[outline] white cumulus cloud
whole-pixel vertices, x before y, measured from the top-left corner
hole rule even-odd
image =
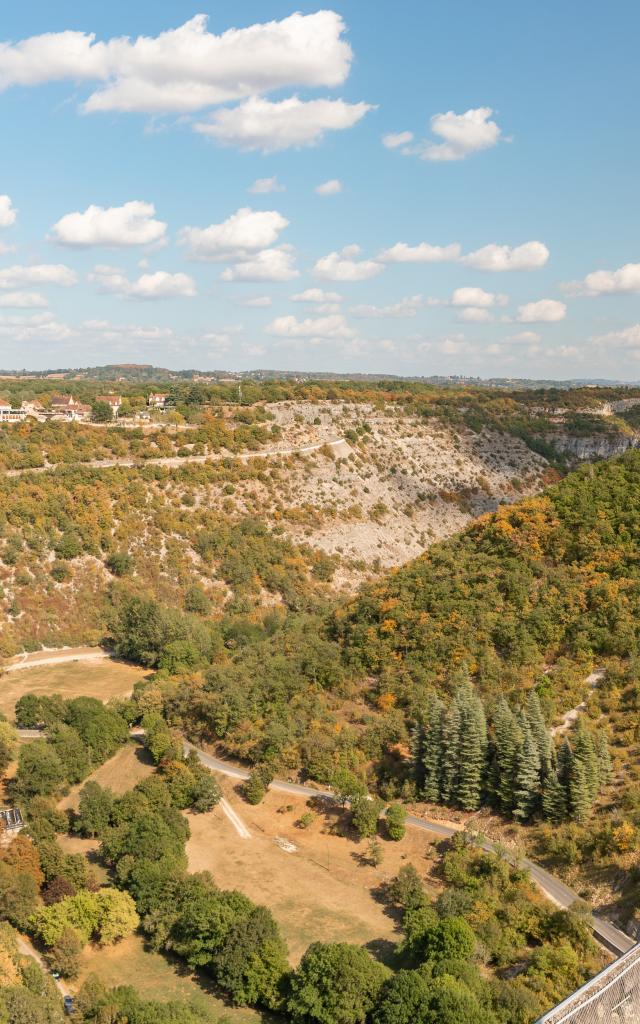
[[[423,305],[423,296],[419,294],[412,296],[403,298],[399,302],[385,306],[381,306],[362,304],[350,308],[349,312],[353,315],[360,318],[372,318],[379,319],[390,318],[394,319],[411,318],[415,317],[418,311]]]
[[[414,137],[412,131],[404,131],[402,132],[385,134],[382,138],[382,142],[386,149],[395,149],[408,144],[412,141]]]
[[[179,243],[187,247],[189,258],[194,260],[216,262],[240,260],[262,249],[267,249],[277,241],[280,232],[289,225],[288,220],[276,211],[256,211],[249,208],[240,208],[226,220],[217,224],[212,224],[205,228],[184,227],[179,234]]]
[[[73,270],[62,264],[39,264],[30,266],[16,265],[0,270],[0,289],[16,289],[28,285],[56,285],[69,288],[77,283],[77,276]]]
[[[92,204],[83,212],[72,212],[62,217],[51,229],[50,239],[65,246],[81,248],[100,246],[113,248],[153,244],[164,240],[167,224],[155,219],[155,206],[151,203],[135,200],[118,207],[105,208]]]
[[[337,179],[331,179],[316,186],[315,191],[319,196],[331,196],[342,192],[343,188],[342,182]]]
[[[521,323],[556,322],[566,319],[567,306],[561,301],[551,299],[544,299],[522,305],[518,309],[516,320]]]
[[[284,186],[280,184],[276,176],[271,177],[256,179],[249,188],[248,191],[253,194],[266,194],[286,191]]]
[[[299,272],[295,266],[294,255],[288,247],[263,249],[250,258],[236,263],[233,267],[227,268],[221,275],[221,279],[228,282],[238,281],[257,282],[283,282],[298,278]]]
[[[482,270],[497,272],[533,270],[543,267],[549,259],[549,250],[544,244],[538,241],[531,241],[515,247],[505,245],[489,244],[461,258],[461,262],[468,266]]]
[[[487,308],[506,305],[508,298],[506,295],[488,292],[481,288],[477,287],[461,287],[454,290],[450,300],[450,305],[457,307],[460,306],[468,307]]]
[[[314,272],[316,276],[328,280],[350,282],[356,282],[366,280],[378,275],[384,268],[382,263],[372,260],[355,260],[361,251],[359,245],[350,245],[339,251],[335,251],[320,259],[315,263]]]
[[[640,292],[640,263],[629,263],[613,271],[598,270],[590,273],[580,282],[571,282],[564,286],[566,290],[573,294],[585,295],[594,297],[609,294],[619,294]]]
[[[526,330],[517,333],[506,338],[505,341],[512,343],[519,343],[532,344],[534,345],[541,340],[541,336],[537,332]]]
[[[383,135],[383,145],[392,149],[400,149],[404,156],[417,156],[426,161],[435,162],[446,162],[463,160],[473,154],[493,147],[500,141],[502,132],[496,122],[490,119],[494,111],[489,106],[470,109],[461,114],[450,111],[433,115],[430,120],[430,131],[437,140],[429,139],[414,142],[413,133],[407,131]]]
[[[59,323],[51,313],[45,312],[28,316],[20,315],[6,315],[0,317],[0,336],[8,337],[12,342],[31,342],[29,341],[59,343],[73,336],[74,332],[68,325]]]
[[[296,95],[282,100],[273,102],[262,97],[252,97],[233,108],[221,108],[212,113],[209,121],[195,123],[194,131],[209,136],[224,145],[236,146],[245,151],[275,152],[294,147],[312,146],[320,142],[327,131],[345,130],[352,127],[374,107],[363,102],[351,104],[341,99],[316,99],[302,102]]]
[[[183,273],[171,273],[164,271],[144,274],[134,281],[130,281],[119,268],[99,264],[89,276],[89,280],[97,284],[100,291],[126,298],[151,300],[180,297],[193,298],[197,293],[195,283],[191,277]]]
[[[437,246],[423,241],[413,247],[404,242],[399,242],[377,255],[380,261],[390,263],[429,263],[455,261],[460,257],[461,247],[456,242],[446,246]]]
[[[348,325],[344,316],[340,314],[334,314],[328,316],[299,320],[294,316],[290,315],[277,318],[267,326],[266,330],[268,334],[280,337],[295,338],[313,338],[350,339],[354,337],[355,333]]]
[[[0,196],[0,228],[5,228],[10,227],[16,222],[17,216],[17,211],[13,206],[11,198],[8,195],[4,194]]]
[[[269,296],[256,296],[245,299],[241,304],[248,308],[270,308],[272,305],[272,298]]]
[[[459,322],[468,323],[485,323],[493,321],[493,316],[488,308],[478,307],[468,307],[460,310],[456,318]]]
[[[605,346],[612,346],[629,349],[640,349],[640,323],[619,330],[610,332],[595,337],[591,339],[595,344]]]
[[[336,292],[328,291],[318,288],[309,288],[302,292],[291,296],[291,301],[298,302],[319,304],[332,303],[339,303],[343,300],[343,296]]]
[[[42,308],[48,305],[46,298],[37,292],[23,291],[10,292],[0,293],[0,307],[5,308],[18,308],[22,309],[37,308]]]
[[[221,103],[287,87],[336,87],[347,79],[353,54],[350,45],[342,38],[346,27],[340,15],[328,9],[307,15],[296,13],[278,21],[254,24],[242,29],[230,29],[218,35],[208,31],[208,17],[200,13],[181,26],[152,37],[115,37],[101,42],[91,33],[68,31],[47,33],[0,46],[0,90],[12,86],[33,86],[52,81],[95,82],[98,86],[83,106],[85,111],[130,111],[156,114],[192,112]]]

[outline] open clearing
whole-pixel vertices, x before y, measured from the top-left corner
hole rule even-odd
[[[89,662],[64,662],[26,668],[0,676],[0,712],[13,719],[16,701],[26,692],[47,695],[58,693],[65,699],[81,696],[91,696],[107,702],[110,698],[127,696],[132,692],[134,685],[145,677],[146,673],[144,669],[109,659]]]
[[[143,939],[136,934],[111,947],[87,947],[83,955],[81,973],[72,987],[78,991],[89,974],[93,974],[109,987],[131,985],[145,998],[165,1002],[173,1000],[190,1001],[208,1011],[214,1018],[219,1016],[231,1024],[264,1024],[275,1019],[270,1015],[250,1010],[230,1007],[208,990],[206,979],[200,980],[189,972],[181,973],[177,966],[162,955],[145,949]]]
[[[89,781],[97,782],[102,787],[111,789],[114,793],[121,795],[133,788],[140,781],[153,773],[154,767],[150,757],[144,747],[136,741],[131,740],[120,748],[113,757],[98,768],[84,781],[71,789],[69,793],[58,805],[63,811],[72,808],[76,811],[79,805],[79,795],[82,788]]]
[[[305,798],[270,792],[256,808],[243,801],[229,780],[220,780],[228,802],[236,810],[251,833],[251,840],[241,840],[232,824],[218,807],[206,815],[188,815],[192,835],[187,845],[190,871],[210,870],[220,887],[237,889],[271,909],[289,946],[292,962],[297,963],[308,946],[315,941],[342,941],[365,945],[383,959],[398,939],[397,922],[371,892],[395,876],[403,863],[412,862],[423,877],[427,877],[431,865],[428,859],[433,848],[428,836],[411,829],[399,844],[381,839],[384,854],[382,863],[377,869],[361,862],[367,851],[367,841],[358,843],[328,831],[338,818],[337,812],[319,813],[311,827],[305,830],[295,827],[295,823],[308,808]],[[286,852],[288,843],[295,845],[295,852]]]

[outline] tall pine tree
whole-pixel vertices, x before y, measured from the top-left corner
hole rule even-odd
[[[587,730],[583,720],[579,720],[575,733],[573,749],[573,762],[580,761],[584,768],[584,775],[591,804],[595,803],[600,787],[600,769],[593,736]]]
[[[456,804],[465,810],[475,810],[480,807],[486,770],[487,730],[484,708],[471,683],[467,682],[461,686],[456,695],[455,702],[457,706],[460,721],[458,751],[458,769],[453,796]]]
[[[515,715],[504,698],[500,698],[494,710],[492,726],[491,788],[498,808],[505,814],[510,814],[513,808],[514,788],[518,751],[522,739]]]
[[[553,823],[558,824],[567,819],[568,812],[566,791],[564,787],[560,782],[556,771],[551,771],[547,776],[543,783],[542,802],[542,808],[544,817]]]
[[[519,751],[516,772],[513,815],[517,820],[522,821],[529,819],[536,808],[540,797],[541,775],[541,761],[538,747],[527,718],[523,715],[520,724],[522,735],[522,743]]]
[[[541,763],[542,780],[550,773],[552,766],[552,741],[542,713],[539,697],[535,690],[531,690],[528,695],[526,713],[527,719],[537,746]]]
[[[425,800],[436,803],[442,799],[442,789],[441,782],[443,771],[443,721],[445,712],[443,703],[438,697],[433,696],[430,701],[426,712],[423,727],[422,759],[421,757],[423,782],[422,793]]]
[[[442,720],[442,765],[440,794],[442,802],[446,804],[452,803],[455,799],[457,790],[459,766],[459,753],[461,729],[461,715],[458,702],[454,701],[450,707],[444,712]]]

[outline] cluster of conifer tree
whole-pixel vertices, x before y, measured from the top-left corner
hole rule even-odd
[[[566,738],[557,749],[546,725],[536,690],[530,691],[524,706],[514,711],[503,696],[488,709],[469,681],[460,685],[448,707],[435,693],[429,700],[414,734],[413,745],[414,775],[420,795],[427,801],[454,806],[471,811],[488,804],[519,821],[525,821],[540,813],[553,823],[569,819],[582,823],[587,819],[602,787],[610,778],[611,762],[605,733],[593,735],[580,720],[571,740]]]

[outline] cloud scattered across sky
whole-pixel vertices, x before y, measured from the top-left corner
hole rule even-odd
[[[423,296],[419,294],[413,296],[405,297],[395,303],[384,306],[361,304],[350,308],[349,312],[358,318],[393,319],[414,318],[423,305]]]
[[[253,184],[249,187],[248,191],[253,194],[268,194],[272,193],[283,192],[286,190],[284,185],[279,182],[276,176],[256,179]]]
[[[174,274],[164,271],[144,274],[134,281],[129,280],[120,268],[98,264],[88,276],[89,280],[97,285],[101,292],[116,295],[129,299],[157,300],[180,297],[185,298],[193,298],[197,293],[195,282],[189,275],[180,272]]]
[[[315,338],[338,339],[352,339],[355,335],[355,331],[348,326],[346,319],[343,314],[334,314],[316,318],[312,317],[301,320],[292,315],[278,317],[267,326],[266,332],[271,335],[284,338]]]
[[[289,222],[283,215],[276,211],[256,211],[246,207],[239,209],[224,221],[204,228],[184,227],[179,234],[179,243],[187,248],[188,259],[209,262],[219,262],[243,260],[259,250],[268,248],[276,242],[280,233],[288,226]]]
[[[592,340],[596,345],[605,347],[612,346],[627,349],[637,350],[640,354],[640,322],[628,327],[593,337]]]
[[[538,241],[530,241],[515,247],[504,245],[490,244],[483,247],[462,257],[461,262],[467,266],[477,269],[495,272],[522,271],[539,269],[547,264],[550,255],[547,246]]]
[[[640,263],[628,263],[618,269],[613,271],[598,270],[587,274],[583,281],[567,282],[563,287],[568,294],[596,297],[603,295],[634,293],[640,292]]]
[[[461,247],[457,242],[444,246],[433,245],[427,242],[422,242],[416,245],[412,246],[404,242],[398,242],[390,248],[381,251],[378,256],[378,260],[388,263],[433,263],[451,261],[455,261],[460,257]]]
[[[318,185],[315,189],[316,194],[323,196],[332,196],[341,193],[343,190],[343,185],[341,181],[337,179],[331,179]]]
[[[209,31],[207,15],[199,14],[177,28],[162,32],[158,36],[116,37],[102,42],[92,33],[69,31],[42,34],[4,45],[0,51],[0,90],[15,86],[35,86],[54,81],[98,83],[98,87],[83,104],[84,112],[113,111],[157,114],[194,112],[215,105],[287,87],[335,87],[343,84],[348,76],[353,55],[350,45],[342,38],[346,28],[341,16],[331,10],[322,10],[309,16],[297,13],[283,19],[216,34]]]
[[[516,321],[522,323],[542,323],[557,322],[565,319],[567,311],[566,304],[560,301],[551,299],[543,299],[536,301],[527,303],[519,307]]]
[[[50,240],[62,245],[70,247],[85,248],[98,246],[114,248],[157,244],[165,239],[167,224],[155,219],[155,206],[151,203],[135,200],[118,207],[103,208],[92,204],[83,212],[74,212],[66,214],[51,228]]]
[[[473,154],[494,147],[501,140],[502,132],[497,123],[491,119],[494,112],[489,106],[470,109],[461,114],[450,111],[433,115],[430,119],[430,131],[437,141],[430,139],[416,141],[413,132],[407,131],[385,134],[382,139],[383,145],[389,149],[399,149],[404,156],[417,156],[423,160],[431,162],[447,162],[464,160]]]
[[[296,95],[276,102],[260,97],[252,97],[232,108],[220,108],[212,113],[209,120],[196,122],[193,130],[214,139],[222,145],[235,146],[244,151],[261,151],[265,153],[272,153],[287,149],[317,145],[328,131],[338,131],[350,128],[360,121],[373,107],[363,102],[350,104],[341,99],[318,99],[302,101]]]
[[[353,243],[339,251],[334,251],[316,261],[314,269],[315,276],[326,280],[348,282],[364,281],[376,276],[384,270],[384,265],[377,261],[368,259],[360,260],[355,259],[361,252],[361,247]]]
[[[39,293],[28,291],[17,291],[15,292],[0,292],[0,308],[28,309],[33,308],[42,308],[47,307],[48,303],[46,298]]]
[[[7,228],[12,226],[15,224],[17,217],[17,212],[13,205],[11,198],[7,194],[2,194],[0,197],[0,228]]]
[[[286,282],[299,277],[299,272],[296,267],[294,255],[290,248],[285,245],[278,248],[265,249],[255,253],[252,257],[238,262],[221,273],[221,280],[228,282],[238,281],[251,282]]]
[[[47,285],[55,285],[63,287],[70,287],[77,284],[78,280],[77,274],[70,268],[62,264],[35,264],[30,266],[20,265],[14,265],[0,270],[0,289],[14,289],[32,285],[40,286]]]

